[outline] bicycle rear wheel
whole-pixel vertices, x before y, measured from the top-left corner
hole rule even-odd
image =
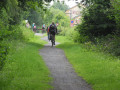
[[[51,38],[52,48],[54,44],[53,35],[51,35]]]

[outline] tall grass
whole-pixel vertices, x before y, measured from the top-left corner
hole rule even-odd
[[[83,79],[85,79],[90,85],[91,83],[92,88],[95,90],[119,90],[120,88],[120,61],[119,59],[104,53],[92,51],[88,50],[84,48],[83,47],[82,45],[73,43],[72,42],[61,44],[60,45],[56,47],[61,48],[64,50],[67,57],[70,62],[73,66],[78,75],[83,77]]]
[[[57,39],[55,40],[61,43],[70,42],[72,41],[67,38],[68,37],[58,35],[55,37]]]
[[[47,43],[40,40],[40,37],[35,37],[31,39],[29,38],[29,42],[24,42],[16,40],[11,42],[9,46],[10,48],[9,53],[5,61],[5,65],[4,66],[0,72],[0,90],[47,90],[51,88],[53,88],[49,85],[49,81],[50,83],[52,79],[49,75],[50,73],[44,62],[42,58],[39,54],[39,49],[43,47],[43,44]],[[26,37],[29,37],[28,34]],[[26,31],[25,32],[26,34]]]

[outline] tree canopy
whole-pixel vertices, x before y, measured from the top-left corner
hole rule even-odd
[[[79,33],[81,34],[89,37],[89,39],[93,39],[95,37],[104,36],[109,34],[115,32],[116,28],[115,16],[114,18],[112,10],[112,4],[111,6],[110,0],[86,0],[86,5],[87,5],[83,13],[83,18],[82,22],[78,27]]]
[[[45,4],[42,0],[0,0],[0,69],[1,69],[4,63],[4,61],[9,50],[9,46],[7,42],[8,41],[15,40],[13,39],[18,40],[18,39],[20,40],[24,40],[23,34],[22,33],[22,29],[20,29],[20,25],[22,24],[23,20],[27,19],[31,20],[32,23],[35,20],[36,20],[37,24],[40,24],[41,18],[41,16],[39,15],[43,15],[41,13],[45,12],[46,11]],[[45,1],[49,2],[52,0],[46,0]],[[30,18],[36,17],[34,20]]]
[[[59,9],[63,11],[65,11],[69,8],[68,7],[66,4],[62,4],[59,2],[54,2],[53,6],[51,6],[55,9]]]

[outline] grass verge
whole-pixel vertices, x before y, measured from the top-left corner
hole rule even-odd
[[[56,40],[56,41],[61,43],[72,42],[71,40],[67,39],[67,37],[58,35],[57,34],[55,38]]]
[[[57,46],[57,47],[62,49],[64,50],[67,57],[70,62],[73,66],[78,75],[83,77],[83,79],[85,79],[90,85],[91,83],[92,88],[95,90],[119,90],[120,86],[120,61],[119,59],[103,53],[99,52],[98,52],[87,50],[85,48],[84,49],[82,45],[73,43],[74,42],[66,42],[66,43],[64,42],[64,43]],[[57,41],[63,43],[58,39],[60,38],[61,39],[61,37],[60,37],[58,37]],[[68,41],[67,40],[63,40],[66,38],[63,39],[63,37],[62,36],[63,42],[64,41]]]
[[[26,43],[18,41],[14,41],[14,42],[11,46],[10,53],[8,54],[6,62],[3,68],[0,72],[0,90],[47,90],[51,88],[52,88],[49,84],[49,83],[52,79],[49,75],[50,73],[44,62],[39,54],[39,49],[43,47],[43,45],[41,44],[47,43],[40,40],[40,37],[35,37],[35,38],[30,41],[31,42]]]

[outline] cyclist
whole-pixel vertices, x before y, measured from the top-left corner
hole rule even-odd
[[[50,38],[51,40],[51,33],[53,36],[54,46],[55,44],[55,35],[57,32],[57,28],[55,24],[54,23],[53,21],[52,23],[49,27]]]
[[[34,23],[33,31],[36,33],[36,25]]]

